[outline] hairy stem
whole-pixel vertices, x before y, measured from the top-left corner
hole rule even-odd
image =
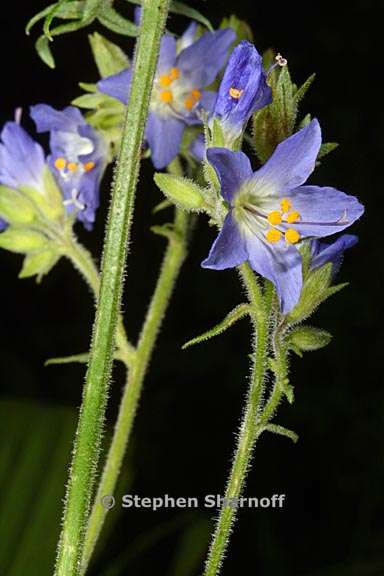
[[[272,300],[271,289],[268,285],[263,296],[254,274],[247,263],[240,267],[240,272],[247,291],[250,302],[253,308],[253,321],[255,333],[255,345],[253,365],[249,389],[247,397],[244,415],[240,428],[233,462],[225,494],[226,499],[240,498],[243,490],[253,451],[257,439],[262,432],[259,420],[261,409],[265,376],[267,368],[267,358],[271,300]],[[236,517],[236,508],[224,503],[218,518],[205,569],[205,576],[216,576],[219,572],[229,540],[232,525]]]
[[[98,300],[100,285],[99,273],[92,257],[88,250],[75,239],[76,238],[72,236],[64,241],[64,252],[67,257],[81,274],[93,291],[96,302]],[[128,366],[132,363],[136,351],[127,338],[122,318],[119,314],[116,336],[116,343],[120,359]]]
[[[66,496],[62,532],[59,542],[55,575],[60,576],[77,576],[80,571],[89,508],[99,456],[109,382],[112,366],[115,335],[120,305],[125,264],[127,254],[144,130],[160,46],[169,7],[169,0],[144,0],[142,19],[134,63],[129,102],[124,123],[121,147],[117,164],[111,204],[107,226],[101,272],[101,281],[88,367]]]
[[[100,502],[104,495],[113,495],[131,432],[144,380],[162,321],[186,253],[186,243],[188,228],[188,216],[180,210],[176,209],[174,225],[174,234],[169,243],[162,265],[160,274],[149,307],[136,350],[135,359],[130,369],[125,387],[113,436],[88,524],[82,564],[82,573],[85,572],[101,531],[107,512]]]

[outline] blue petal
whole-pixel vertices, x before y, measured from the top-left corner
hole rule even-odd
[[[192,21],[180,38],[178,42],[178,47],[179,51],[181,51],[187,48],[194,43],[195,38],[197,29],[197,23],[193,21]]]
[[[202,108],[208,113],[211,113],[214,107],[217,96],[217,93],[212,91],[203,90],[201,94],[201,98],[199,103]]]
[[[176,40],[174,36],[166,35],[162,37],[159,56],[157,68],[157,73],[162,74],[168,73],[171,68],[174,67],[176,62],[177,46]]]
[[[319,240],[312,241],[312,250],[311,269],[317,268],[329,262],[333,264],[334,273],[336,273],[340,267],[343,257],[345,251],[353,246],[358,242],[358,238],[356,235],[344,234],[331,243],[320,242]]]
[[[271,281],[275,286],[280,303],[282,313],[287,314],[299,301],[302,285],[302,268],[301,257],[297,249],[292,245],[288,245],[282,241],[272,245],[265,242],[255,234],[246,234],[246,243],[249,261],[252,268],[261,275]]]
[[[355,197],[346,194],[332,187],[302,186],[290,192],[289,196],[291,200],[293,210],[298,211],[301,217],[299,221],[295,222],[292,226],[298,230],[302,237],[325,237],[340,232],[349,226],[359,218],[364,213],[364,208]]]
[[[266,81],[266,75],[263,68],[262,58],[252,44],[243,40],[233,51],[226,67],[223,79],[220,86],[213,114],[222,120],[234,134],[235,137],[240,134],[253,113],[270,103],[272,99],[272,92]],[[232,97],[230,93],[231,87],[241,91],[241,96],[237,98]]]
[[[226,201],[231,202],[234,196],[239,190],[243,183],[251,178],[253,173],[248,157],[242,151],[234,152],[224,148],[209,148],[207,151],[207,159],[216,171],[221,187],[221,194]]]
[[[140,26],[142,9],[140,8],[142,7],[136,6],[134,10],[134,22],[136,26]]]
[[[21,126],[14,122],[7,122],[1,133],[1,139],[4,144],[0,144],[0,183],[7,186],[15,188],[22,186],[30,186],[39,189],[42,184],[43,173],[45,166],[45,158],[43,150],[41,146],[33,140]]]
[[[191,154],[198,162],[202,162],[205,158],[205,142],[203,134],[200,134],[195,138],[190,146],[189,150]]]
[[[78,126],[84,124],[85,121],[80,111],[74,107],[67,107],[61,111],[57,110],[50,106],[45,104],[39,104],[30,107],[30,114],[36,125],[37,132],[44,132],[54,130],[72,131],[77,130]]]
[[[117,74],[107,77],[101,80],[97,83],[97,87],[99,91],[118,100],[124,104],[128,103],[129,92],[131,80],[131,69],[126,69]]]
[[[0,220],[0,232],[4,231],[8,226],[8,223],[5,221],[1,219]]]
[[[178,119],[171,116],[165,116],[163,117],[153,113],[149,113],[146,129],[146,139],[151,150],[151,159],[156,169],[161,169],[167,166],[177,155],[179,151],[183,134],[186,125]]]
[[[238,266],[247,259],[247,253],[244,239],[231,213],[228,213],[225,219],[223,227],[212,246],[208,256],[201,264],[202,267],[218,270],[221,270]]]
[[[290,190],[299,186],[305,182],[314,169],[316,160],[321,144],[321,130],[318,122],[315,118],[310,124],[290,137],[285,140],[277,146],[273,154],[263,167],[256,172],[253,179],[254,185],[260,190],[265,188],[266,194],[282,196],[286,196]]]
[[[200,39],[181,52],[178,57],[176,65],[181,70],[183,77],[183,81],[192,88],[202,88],[207,86],[213,82],[217,75],[224,65],[227,58],[227,53],[236,36],[232,29],[228,28],[213,32],[207,32],[202,35]]]

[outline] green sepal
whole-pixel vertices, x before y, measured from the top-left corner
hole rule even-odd
[[[30,199],[29,199],[18,191],[4,186],[0,186],[0,217],[10,225],[14,224],[18,225],[32,223],[35,217],[35,212],[34,207]]]
[[[225,331],[229,328],[235,323],[242,318],[252,313],[252,307],[248,304],[240,304],[235,308],[225,317],[223,321],[219,323],[209,330],[202,334],[192,339],[185,343],[182,347],[183,350],[189,347],[207,340],[219,335]]]
[[[163,173],[155,173],[154,180],[157,186],[170,201],[183,210],[198,212],[204,209],[205,204],[204,195],[204,190],[192,181],[186,178],[174,175]]]
[[[59,259],[61,255],[52,249],[52,243],[51,248],[28,254],[24,259],[22,268],[18,276],[21,279],[37,275],[37,282],[40,282],[43,276],[47,274],[55,265]]]
[[[322,348],[328,345],[332,339],[332,335],[328,332],[324,330],[309,326],[301,326],[292,330],[287,337],[288,346],[291,348],[297,353],[297,351],[303,352],[310,351],[314,351]]]
[[[42,187],[38,190],[35,188],[27,186],[20,186],[19,191],[32,200],[35,206],[36,213],[38,218],[39,212],[45,217],[50,220],[57,220],[63,218],[65,214],[62,195],[54,178],[49,168],[45,167],[42,180]]]
[[[32,28],[37,22],[44,18],[49,19],[49,25],[53,18],[54,17],[59,17],[63,19],[73,19],[80,18],[83,12],[84,5],[84,1],[71,1],[69,2],[60,2],[50,5],[37,14],[32,18],[31,18],[26,27],[26,34],[29,35]]]
[[[129,59],[121,49],[120,47],[106,39],[107,38],[96,32],[88,36],[95,62],[100,75],[102,78],[116,74],[129,67]]]
[[[87,363],[89,358],[89,354],[88,352],[86,353],[80,354],[62,357],[58,357],[47,359],[44,364],[44,366],[57,365],[67,364],[72,363]]]
[[[222,128],[220,121],[216,118],[214,118],[212,124],[210,131],[210,136],[209,147],[225,147],[226,140],[225,139],[225,135]]]
[[[252,43],[254,42],[254,38],[252,30],[246,21],[240,19],[233,14],[229,17],[225,17],[221,22],[219,28],[221,29],[229,27],[235,32],[236,36],[235,45],[239,43],[244,40],[246,40]]]
[[[153,208],[152,213],[153,214],[157,213],[166,209],[173,206],[173,203],[170,201],[166,199],[165,199],[159,203]]]
[[[338,148],[339,144],[335,142],[326,142],[321,145],[318,156],[317,155],[317,160],[319,160],[332,152],[337,148]]]
[[[155,225],[151,226],[150,230],[154,233],[161,236],[166,237],[169,241],[174,242],[179,240],[179,234],[177,230],[175,229],[174,225],[170,223],[166,223],[166,224],[159,225]]]
[[[282,426],[274,424],[269,424],[262,428],[262,432],[266,431],[286,437],[290,439],[295,443],[297,443],[299,436],[294,432]]]
[[[313,82],[315,75],[311,75],[299,88],[293,83],[289,71],[288,66],[272,70],[268,80],[272,90],[272,103],[255,113],[252,120],[253,128],[254,147],[259,158],[262,163],[266,162],[272,154],[278,144],[290,136],[294,133],[297,119],[298,109],[298,105]],[[274,52],[268,51],[264,56],[264,64],[269,66],[273,62]]]
[[[296,324],[303,321],[311,315],[316,310],[318,306],[332,295],[333,295],[349,284],[345,283],[334,286],[330,286],[332,278],[332,271],[333,267],[332,263],[328,263],[308,273],[307,278],[305,278],[299,301],[298,303],[287,316],[286,320],[288,324]]]
[[[9,251],[19,253],[27,253],[45,249],[49,244],[49,239],[43,234],[34,230],[31,230],[27,228],[22,228],[11,226],[0,234],[0,247]]]

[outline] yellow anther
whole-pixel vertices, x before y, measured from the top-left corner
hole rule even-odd
[[[60,157],[55,160],[54,165],[58,170],[62,170],[66,167],[67,163],[65,159],[61,157]]]
[[[173,100],[173,95],[171,91],[169,90],[163,90],[160,94],[160,99],[165,103],[171,103]]]
[[[281,201],[280,205],[283,212],[287,212],[291,209],[292,205],[290,200],[287,198],[283,198]]]
[[[172,67],[169,73],[169,77],[171,81],[171,82],[176,80],[179,79],[180,75],[180,72],[178,68],[176,67]]]
[[[236,99],[240,99],[243,93],[243,90],[241,89],[239,89],[232,87],[229,89],[229,93],[232,98]]]
[[[169,86],[172,82],[170,75],[166,74],[164,74],[160,76],[159,81],[161,87],[165,87]]]
[[[267,241],[271,243],[275,243],[279,241],[281,238],[282,234],[279,230],[275,229],[271,229],[267,231],[265,236],[266,236]]]
[[[184,106],[189,110],[191,110],[195,105],[196,101],[191,97],[187,97],[184,101]]]
[[[67,165],[67,169],[72,172],[76,171],[78,166],[77,165],[77,164],[73,162],[69,162]]]
[[[287,215],[286,220],[289,223],[294,223],[298,221],[301,217],[300,213],[296,211],[292,211]]]
[[[88,163],[83,164],[84,170],[87,172],[91,171],[95,166],[95,162],[91,161],[87,162]]]
[[[293,244],[297,243],[300,239],[300,234],[295,230],[291,228],[289,228],[285,233],[285,239],[288,243]]]
[[[267,218],[269,223],[273,225],[277,225],[281,224],[282,220],[282,217],[280,212],[276,210],[273,211],[269,213]]]
[[[197,89],[193,89],[191,93],[193,99],[197,102],[201,99],[201,91]]]

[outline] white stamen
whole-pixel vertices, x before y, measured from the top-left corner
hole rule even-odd
[[[287,59],[283,57],[280,53],[278,53],[275,58],[275,60],[278,66],[283,67],[287,65],[288,63]]]
[[[77,189],[72,189],[71,194],[71,198],[63,201],[63,205],[66,206],[75,205],[73,206],[79,210],[83,210],[85,209],[85,205],[78,200],[79,191],[75,190]]]

